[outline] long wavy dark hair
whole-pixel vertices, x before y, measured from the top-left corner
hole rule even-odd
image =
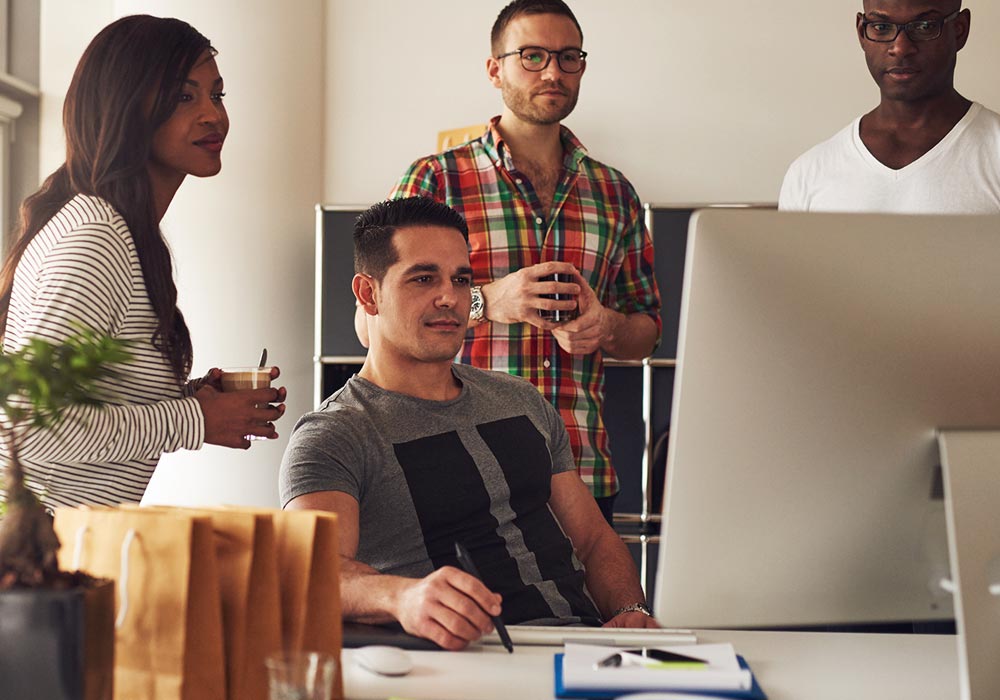
[[[37,233],[77,193],[101,197],[112,205],[123,217],[133,235],[149,297],[158,321],[151,341],[166,357],[179,383],[186,381],[192,365],[192,345],[188,327],[176,304],[177,294],[169,249],[160,231],[147,168],[154,133],[174,113],[185,79],[205,51],[215,53],[208,39],[182,20],[141,15],[127,16],[107,26],[92,40],[78,64],[65,99],[63,117],[66,140],[66,161],[21,205],[18,230],[0,274],[0,339],[5,335],[15,271],[25,251]]]

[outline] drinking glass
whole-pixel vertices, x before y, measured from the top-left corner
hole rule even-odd
[[[304,652],[279,652],[269,655],[265,662],[268,671],[270,700],[331,700],[334,676],[337,662],[333,656],[323,653],[302,651]]]
[[[221,383],[223,392],[227,392],[263,388],[270,388],[272,367],[234,367],[232,368],[222,368]],[[266,438],[248,434],[245,439],[252,440],[265,440]]]

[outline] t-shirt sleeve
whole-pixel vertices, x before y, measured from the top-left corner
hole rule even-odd
[[[327,410],[306,414],[295,426],[283,456],[279,474],[279,494],[282,507],[296,497],[314,492],[335,491],[346,493],[360,502],[364,496],[365,466],[363,430],[359,430],[358,421],[345,410]]]
[[[547,428],[549,449],[552,461],[552,475],[576,470],[577,466],[571,449],[569,437],[565,424],[557,410],[536,391],[531,389],[538,402],[539,409],[544,417],[545,424]]]
[[[802,163],[800,159],[792,163],[786,173],[781,186],[778,202],[778,209],[784,211],[806,211],[808,208]]]

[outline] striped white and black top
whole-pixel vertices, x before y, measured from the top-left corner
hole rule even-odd
[[[97,197],[78,195],[65,205],[33,239],[16,269],[3,351],[14,352],[34,336],[57,342],[73,334],[79,324],[130,342],[131,361],[119,367],[120,375],[97,386],[98,397],[107,403],[103,408],[77,407],[66,412],[66,419],[53,429],[26,428],[20,439],[19,452],[30,486],[48,508],[65,505],[139,502],[162,452],[200,448],[204,438],[204,417],[197,399],[184,396],[164,355],[151,344],[157,321],[148,296],[134,240],[123,218],[109,203]]]

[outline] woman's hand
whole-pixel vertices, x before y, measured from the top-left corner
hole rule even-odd
[[[218,368],[211,368],[203,377],[188,381],[188,395],[193,395],[204,386],[211,386],[218,391],[222,391],[221,380],[222,371]]]
[[[200,403],[205,419],[205,443],[244,449],[250,448],[251,443],[246,436],[254,436],[273,439],[279,437],[272,424],[285,413],[286,387],[242,390],[222,393],[219,379],[221,372],[213,367],[200,381],[200,386],[193,395]],[[279,376],[280,370],[273,366],[271,373],[272,380]]]

